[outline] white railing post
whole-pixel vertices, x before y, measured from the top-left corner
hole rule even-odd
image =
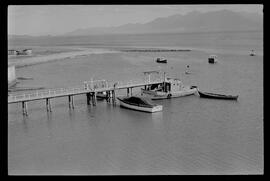
[[[93,78],[91,78],[91,89],[93,89]]]

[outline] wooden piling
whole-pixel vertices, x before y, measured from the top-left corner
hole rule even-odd
[[[93,106],[96,106],[96,93],[94,91],[91,96],[92,96],[92,102]]]
[[[90,93],[86,93],[87,99],[87,105],[90,105],[91,96]]]
[[[116,102],[115,89],[114,91],[113,89],[112,94],[112,102],[114,106],[116,103]]]
[[[28,115],[27,110],[27,103],[23,101],[22,104],[22,111],[23,115]]]
[[[70,95],[68,96],[69,108],[71,108],[71,96]]]
[[[69,95],[68,97],[69,103],[69,108],[73,108],[74,110],[74,105],[73,96]]]
[[[71,100],[72,102],[71,103],[73,104],[71,105],[74,110],[74,96],[70,97],[73,98]]]
[[[49,98],[46,98],[46,106],[47,112],[52,112],[51,107],[51,106]]]
[[[111,102],[111,98],[110,91],[106,91],[106,99],[108,103]]]
[[[129,96],[129,88],[127,88],[127,96]]]

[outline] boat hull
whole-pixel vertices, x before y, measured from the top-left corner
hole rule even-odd
[[[130,104],[129,104],[125,102],[119,98],[118,99],[120,103],[120,106],[126,108],[138,111],[147,112],[152,113],[162,111],[163,107],[162,105],[158,105],[151,107],[146,107],[138,106]]]
[[[205,98],[216,99],[231,100],[236,100],[238,99],[238,95],[236,96],[229,95],[225,95],[210,93],[205,93],[198,91],[198,92],[200,96],[200,97]]]
[[[144,89],[140,90],[142,91],[142,96],[146,96],[151,98],[153,100],[167,99],[180,97],[192,95],[196,93],[197,91],[197,89],[195,88],[184,88],[184,89],[180,91],[172,92],[168,93],[159,91],[151,91],[151,90],[149,91]]]

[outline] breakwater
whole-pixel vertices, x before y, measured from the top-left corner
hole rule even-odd
[[[184,52],[188,51],[192,51],[189,49],[125,49],[127,50],[122,50],[120,51],[127,52],[181,52],[186,51]]]

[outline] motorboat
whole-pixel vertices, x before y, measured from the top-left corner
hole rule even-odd
[[[198,92],[200,96],[200,97],[205,98],[220,99],[232,100],[236,100],[238,99],[238,95],[232,96],[234,95],[225,95],[213,93],[210,93],[198,91]]]
[[[156,61],[158,63],[167,63],[167,59],[163,58],[157,58]]]
[[[208,59],[208,63],[212,64],[217,63],[217,56],[215,55],[210,55]]]
[[[197,87],[195,86],[189,86],[183,85],[182,81],[180,79],[174,78],[165,78],[165,81],[161,83],[149,85],[150,86],[145,86],[145,88],[143,89],[141,89],[141,95],[147,97],[148,97],[153,100],[163,99],[167,99],[185,96],[192,95],[196,93],[197,91]]]
[[[155,112],[162,111],[163,107],[162,105],[159,105],[151,103],[151,101],[146,98],[134,96],[130,96],[132,97],[117,97],[120,103],[120,106],[126,108],[139,111],[148,112],[152,113]]]

